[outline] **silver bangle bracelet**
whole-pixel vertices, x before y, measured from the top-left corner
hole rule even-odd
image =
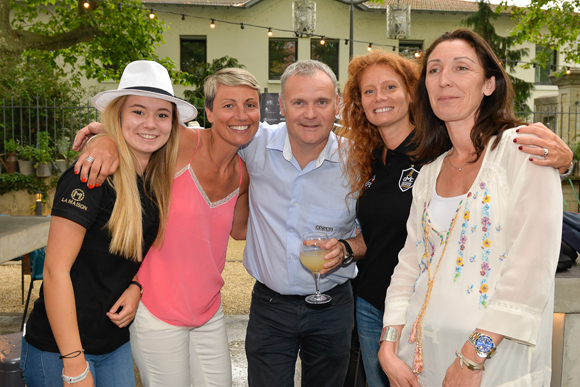
[[[573,160],[565,173],[561,174],[560,173],[560,178],[563,179],[567,178],[571,175],[573,168],[574,164]]]
[[[65,375],[64,374],[64,367],[62,373],[62,377],[63,381],[69,384],[72,384],[77,383],[83,380],[87,377],[90,370],[89,364],[87,360],[86,363],[86,368],[83,372],[83,373],[75,377],[69,377]]]
[[[485,364],[478,364],[465,357],[460,351],[456,351],[456,355],[459,359],[461,368],[463,368],[463,364],[464,365],[470,370],[474,371],[481,370],[485,370],[484,365]]]

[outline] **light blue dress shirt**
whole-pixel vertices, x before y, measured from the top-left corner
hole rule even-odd
[[[307,295],[315,293],[315,284],[313,274],[301,264],[299,256],[302,234],[315,231],[325,231],[330,238],[344,239],[353,237],[355,232],[356,201],[352,198],[345,199],[350,190],[347,178],[343,175],[338,153],[338,138],[331,132],[328,143],[318,159],[311,162],[302,170],[292,154],[285,122],[274,126],[262,123],[254,139],[240,149],[239,153],[246,163],[250,178],[249,195],[250,210],[243,264],[251,276],[280,294]],[[321,292],[326,291],[356,276],[356,267],[354,263],[344,267],[340,267],[321,277]]]

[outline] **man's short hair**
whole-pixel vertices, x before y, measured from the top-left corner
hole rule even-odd
[[[311,77],[315,75],[317,71],[321,71],[328,75],[333,83],[333,87],[336,94],[337,90],[337,80],[335,75],[333,71],[325,64],[319,61],[313,60],[302,60],[294,63],[287,67],[281,77],[281,89],[279,97],[284,102],[283,94],[284,96],[284,91],[287,80],[293,75],[304,77]]]
[[[236,68],[225,68],[206,78],[204,83],[205,105],[210,111],[213,111],[213,102],[214,102],[218,87],[220,84],[233,87],[247,86],[257,91],[258,95],[258,101],[260,98],[260,87],[258,82],[254,76],[251,73],[244,69]]]

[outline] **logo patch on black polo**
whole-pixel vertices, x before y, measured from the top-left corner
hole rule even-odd
[[[417,177],[418,177],[419,171],[415,169],[413,165],[411,167],[402,171],[401,176],[399,182],[399,188],[400,188],[403,193],[411,188],[412,188]]]

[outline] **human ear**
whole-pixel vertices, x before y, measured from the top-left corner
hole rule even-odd
[[[485,82],[483,94],[486,96],[490,96],[495,90],[496,85],[496,81],[495,76],[492,76],[492,77],[486,80]]]

